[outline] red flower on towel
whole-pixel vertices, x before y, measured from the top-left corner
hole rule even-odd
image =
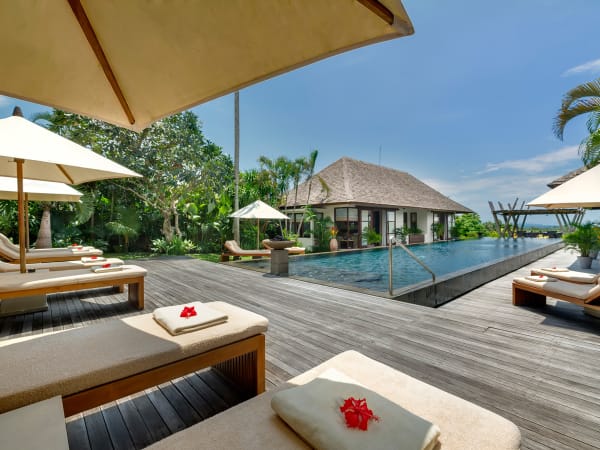
[[[189,307],[185,306],[180,314],[180,317],[185,318],[187,318],[198,315],[197,314],[197,313],[194,306]]]
[[[91,256],[91,259],[95,259],[94,260],[98,258],[97,256]]]
[[[73,243],[72,246],[78,246],[78,244],[77,243]]]
[[[353,397],[344,400],[344,404],[340,407],[340,411],[344,414],[346,425],[350,428],[357,428],[364,431],[368,430],[368,424],[369,420],[379,421],[379,417],[373,414],[373,411],[368,408],[366,399],[356,399]]]
[[[102,268],[110,268],[111,266],[111,264],[109,263],[105,264],[104,265],[103,263]]]

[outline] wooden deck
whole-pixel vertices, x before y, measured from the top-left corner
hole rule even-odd
[[[516,307],[511,304],[511,274],[487,284],[438,309],[431,309],[358,293],[186,258],[172,258],[135,261],[149,271],[146,281],[146,313],[159,306],[198,301],[223,300],[266,316],[270,321],[267,337],[267,390],[345,350],[355,349],[419,379],[485,407],[515,422],[521,429],[524,449],[600,449],[600,320],[586,316],[578,306],[549,299],[547,307],[539,309]],[[240,401],[239,394],[209,369],[68,419],[68,433],[72,449],[139,448],[201,420]],[[99,288],[82,294],[57,294],[49,296],[50,311],[0,319],[0,340],[22,335],[42,333],[140,313],[127,302],[126,295]],[[560,251],[516,272],[525,276],[529,267],[568,266],[574,262],[575,255]]]

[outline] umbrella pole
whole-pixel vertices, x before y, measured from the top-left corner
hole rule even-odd
[[[18,222],[19,240],[20,262],[20,273],[26,273],[25,236],[24,209],[23,175],[23,167],[24,159],[15,159],[17,166],[17,180],[18,202]]]
[[[27,193],[25,193],[24,196],[24,203],[25,207],[24,207],[25,229],[25,230],[26,252],[28,248],[29,250],[30,244],[30,236],[29,238],[30,232],[29,221],[28,208],[29,202]]]
[[[257,249],[260,249],[259,243],[260,237],[260,219],[257,219]]]

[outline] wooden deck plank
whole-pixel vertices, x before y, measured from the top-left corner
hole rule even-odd
[[[532,267],[570,266],[576,256],[561,250],[533,264],[472,291],[436,310],[359,293],[186,258],[165,258],[136,260],[136,264],[148,269],[146,280],[146,313],[157,307],[196,301],[225,301],[265,316],[271,321],[266,337],[266,380],[269,389],[345,350],[354,349],[431,384],[489,409],[513,421],[522,429],[523,449],[600,449],[600,320],[584,315],[580,307],[551,299],[544,308],[515,307],[511,303],[511,282],[513,277],[526,275]],[[212,371],[203,371],[120,401],[114,411],[107,405],[68,422],[69,439],[79,448],[96,447],[112,440],[121,448],[140,448],[184,427],[231,406],[240,400],[237,394]],[[90,291],[49,296],[49,312],[0,319],[0,340],[140,314],[125,301],[126,294],[116,294],[105,288]]]

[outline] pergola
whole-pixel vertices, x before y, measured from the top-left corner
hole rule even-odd
[[[511,204],[509,203],[506,209],[500,200],[497,202],[500,209],[496,209],[492,201],[488,201],[498,234],[502,238],[511,237],[517,235],[523,231],[527,217],[533,215],[555,215],[561,231],[568,231],[577,225],[581,223],[585,214],[585,209],[581,208],[555,208],[531,209],[528,205],[525,209],[525,201],[523,201],[517,210],[518,198]],[[501,217],[503,222],[499,218]]]

